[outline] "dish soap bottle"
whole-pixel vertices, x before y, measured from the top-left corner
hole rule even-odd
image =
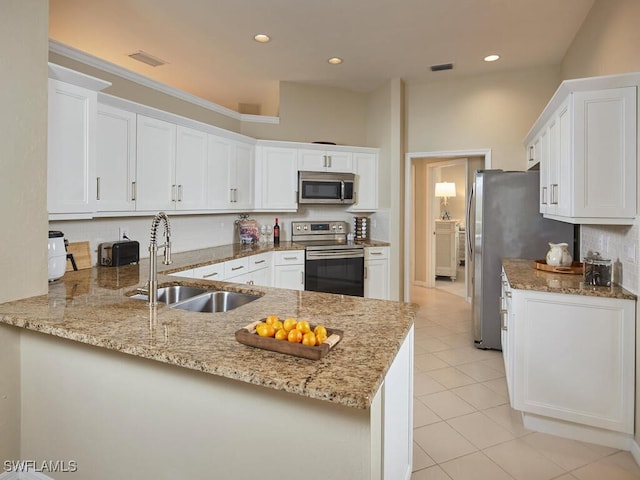
[[[273,240],[274,246],[278,246],[280,241],[280,228],[278,222],[278,218],[275,219],[275,224],[273,228]]]

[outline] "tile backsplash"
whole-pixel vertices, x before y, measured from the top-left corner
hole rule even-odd
[[[636,294],[639,290],[639,281],[640,277],[638,251],[638,245],[640,238],[640,227],[636,225],[582,225],[581,230],[581,251],[583,258],[593,252],[599,252],[603,258],[611,259],[613,267],[613,282],[621,285],[626,289]]]

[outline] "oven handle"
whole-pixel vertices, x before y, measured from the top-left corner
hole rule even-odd
[[[356,250],[339,250],[337,251],[333,250],[311,251],[306,251],[306,259],[310,261],[324,259],[339,259],[360,258],[364,258],[364,254],[363,250],[360,249]]]

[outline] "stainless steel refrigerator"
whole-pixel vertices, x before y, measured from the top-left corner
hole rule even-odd
[[[475,346],[484,349],[501,349],[500,297],[501,293],[501,258],[544,259],[549,248],[548,242],[566,242],[574,255],[574,225],[544,218],[539,212],[539,171],[507,172],[500,170],[486,170],[476,172],[475,179],[469,198],[467,215],[468,255],[471,260],[472,284],[473,288],[472,307]]]

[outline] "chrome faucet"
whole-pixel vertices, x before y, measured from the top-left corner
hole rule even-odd
[[[158,285],[157,276],[157,254],[158,246],[156,240],[157,230],[161,220],[164,224],[164,229],[165,243],[159,246],[164,248],[164,253],[163,264],[168,265],[172,263],[171,258],[170,227],[168,216],[163,212],[159,212],[154,218],[152,222],[151,229],[149,250],[150,254],[150,266],[149,273],[148,294],[149,306],[157,306],[157,289]]]

